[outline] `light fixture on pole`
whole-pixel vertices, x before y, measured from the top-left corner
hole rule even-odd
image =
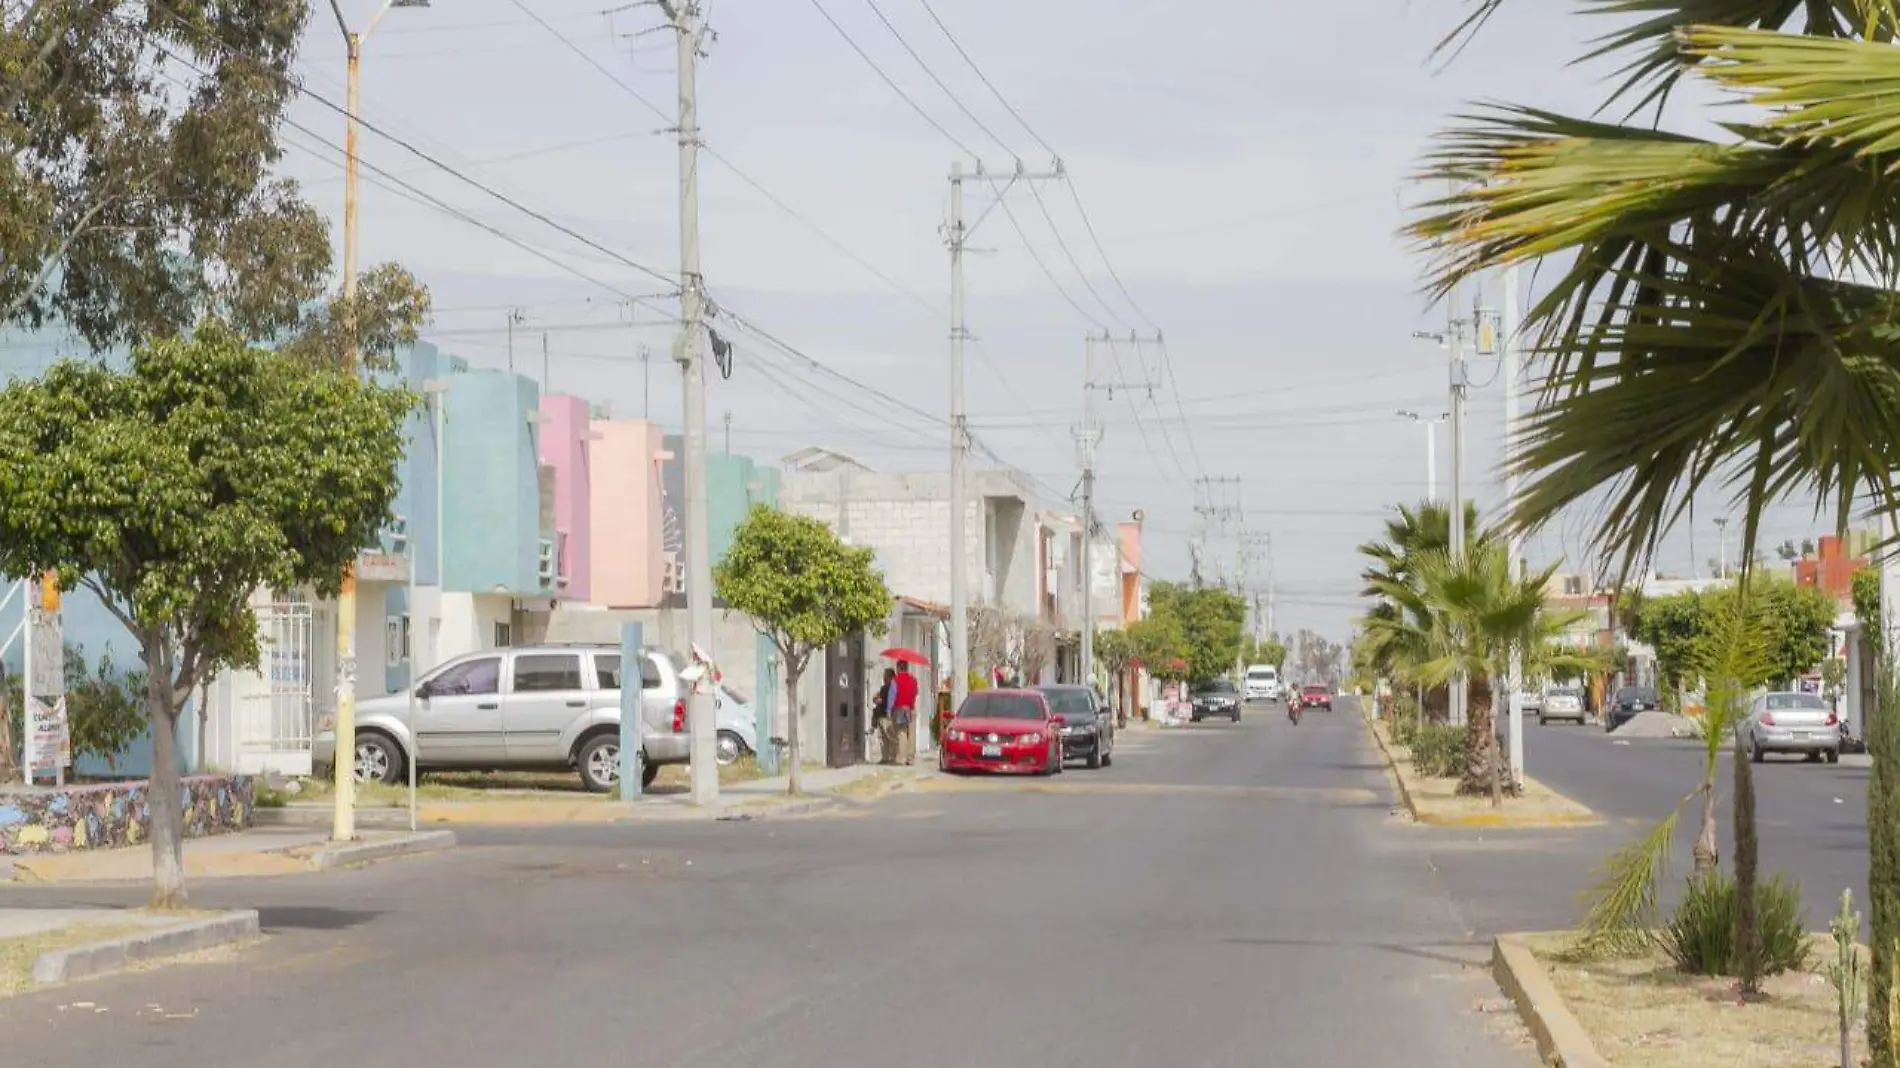
[[[1450,413],[1444,411],[1430,417],[1411,410],[1400,409],[1396,413],[1399,417],[1408,419],[1423,426],[1426,432],[1427,502],[1436,501],[1437,494],[1436,475],[1436,432],[1438,425],[1448,420]]]

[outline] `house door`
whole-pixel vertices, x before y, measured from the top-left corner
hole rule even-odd
[[[843,767],[862,763],[866,728],[865,699],[865,641],[860,635],[833,644],[826,659],[826,741],[827,767]]]
[[[238,744],[242,771],[269,769],[291,774],[308,774],[315,716],[313,694],[315,681],[313,605],[300,593],[287,594],[258,613],[262,668],[268,684],[247,696],[240,711]]]

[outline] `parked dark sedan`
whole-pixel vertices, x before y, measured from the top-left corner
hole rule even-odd
[[[1603,715],[1606,731],[1612,731],[1641,712],[1660,709],[1659,694],[1655,688],[1640,686],[1626,686],[1617,690],[1606,704]]]
[[[1038,688],[1061,723],[1061,733],[1064,760],[1083,760],[1092,769],[1111,764],[1116,734],[1115,718],[1091,688],[1079,685],[1049,685]]]

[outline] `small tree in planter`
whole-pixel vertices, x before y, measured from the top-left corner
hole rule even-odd
[[[820,521],[756,504],[736,532],[726,557],[714,570],[715,591],[732,609],[750,617],[756,629],[776,645],[784,668],[788,700],[789,793],[802,793],[802,759],[797,688],[812,654],[835,641],[864,632],[881,633],[891,608],[891,596],[868,548],[850,547]]]

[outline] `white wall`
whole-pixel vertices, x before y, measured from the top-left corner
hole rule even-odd
[[[438,648],[432,657],[436,663],[465,654],[494,648],[495,624],[512,622],[513,599],[507,595],[446,592],[439,597],[441,620]]]

